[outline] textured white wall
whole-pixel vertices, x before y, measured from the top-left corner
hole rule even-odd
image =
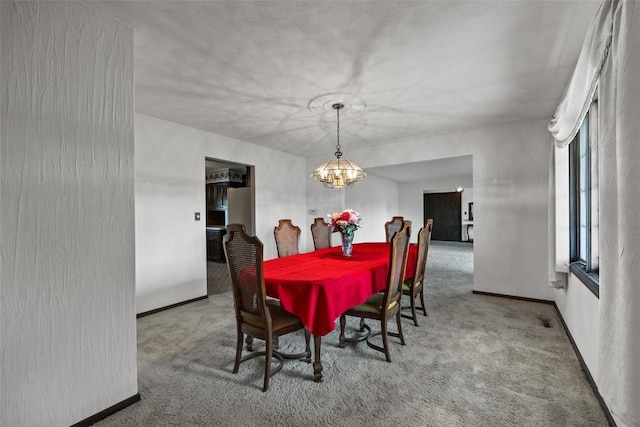
[[[574,274],[569,274],[567,289],[555,291],[555,301],[576,345],[596,384],[598,384],[599,372],[599,328],[600,324],[599,307],[599,300]]]
[[[553,291],[548,285],[548,181],[550,144],[546,127],[548,123],[544,120],[536,123],[525,123],[483,130],[479,132],[473,160],[474,192],[474,290],[548,300],[553,300]]]
[[[137,394],[134,258],[133,145],[133,30],[77,2],[0,2],[1,36],[0,72],[1,102],[1,219],[2,235],[0,319],[0,340],[2,348],[0,426],[69,426]]]
[[[375,166],[390,165],[468,155],[473,155],[474,223],[474,290],[491,292],[524,297],[553,300],[553,291],[547,286],[548,270],[547,260],[548,254],[547,237],[548,231],[548,179],[550,142],[545,120],[451,133],[393,145],[393,149],[387,146],[379,146],[350,152],[348,156],[365,169]],[[418,213],[406,213],[421,218],[422,210]],[[372,198],[378,198],[380,193],[371,193]],[[401,207],[405,208],[401,189]]]
[[[357,233],[354,239],[354,243],[372,241],[385,241],[385,235],[384,223],[388,221],[395,215],[401,215],[399,208],[399,184],[395,182],[379,177],[371,175],[362,181],[358,183],[351,189],[345,191],[345,208],[351,208],[362,214],[363,227]]]
[[[265,259],[277,257],[273,230],[280,218],[291,218],[294,224],[304,225],[306,218],[305,181],[301,179],[305,174],[305,162],[304,158],[269,149],[152,117],[136,114],[135,130],[136,142],[135,158],[136,305],[139,313],[206,295],[205,170],[205,157],[247,164],[255,166],[255,212],[256,234],[265,245]],[[300,247],[306,248],[308,233],[302,233]],[[194,220],[194,212],[201,212],[202,220],[198,222]]]
[[[313,222],[315,217],[322,217],[329,223],[327,215],[344,209],[345,199],[345,192],[355,189],[360,183],[355,184],[354,188],[347,190],[327,189],[314,179],[310,178],[310,176],[317,166],[327,160],[326,155],[313,158],[308,158],[306,162],[307,166],[307,172],[305,176],[307,216],[304,226],[300,225],[303,230],[303,235],[310,234],[310,226]],[[338,232],[332,235],[332,245],[336,246],[340,244],[340,240]],[[309,238],[303,251],[310,251],[314,249],[312,239]],[[307,210],[315,210],[317,214],[310,214]],[[366,215],[366,211],[360,213]]]

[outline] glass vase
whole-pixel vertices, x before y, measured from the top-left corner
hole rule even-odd
[[[350,234],[342,233],[342,250],[343,256],[351,256],[353,247],[353,242],[354,234]]]

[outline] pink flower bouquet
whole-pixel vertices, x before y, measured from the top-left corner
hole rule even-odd
[[[329,215],[330,219],[330,226],[333,231],[337,230],[344,234],[348,235],[352,235],[357,229],[361,227],[361,217],[359,213],[351,209],[347,209],[340,213],[334,213]]]

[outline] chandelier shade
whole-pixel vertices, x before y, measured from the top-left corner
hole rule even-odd
[[[366,173],[363,169],[353,162],[345,159],[341,159],[342,155],[340,141],[339,110],[343,108],[343,104],[337,103],[331,106],[336,110],[337,116],[337,142],[335,156],[337,157],[322,164],[315,170],[311,176],[321,183],[324,187],[332,189],[337,188],[350,188],[357,182],[366,177]]]
[[[312,176],[326,187],[329,188],[349,188],[355,183],[366,177],[366,172],[356,164],[348,160],[338,158],[326,162],[321,165],[313,172]]]

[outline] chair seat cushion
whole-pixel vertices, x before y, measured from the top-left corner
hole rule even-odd
[[[266,297],[266,304],[269,306],[280,306],[281,304],[280,300],[279,299],[267,296]]]
[[[409,292],[411,288],[409,283],[408,281],[404,283],[403,282],[402,288],[403,292]],[[418,282],[415,286],[415,287],[418,291],[420,288],[421,282]]]
[[[272,321],[272,327],[273,331],[277,331],[300,323],[300,319],[296,316],[287,311],[279,305],[267,304],[271,315]],[[244,322],[255,327],[264,328],[263,322],[251,318],[245,317]]]
[[[348,311],[362,312],[367,313],[380,314],[384,298],[384,293],[379,293],[374,295],[367,299],[364,303],[354,307]],[[397,301],[390,302],[389,309],[394,307],[397,303]]]

